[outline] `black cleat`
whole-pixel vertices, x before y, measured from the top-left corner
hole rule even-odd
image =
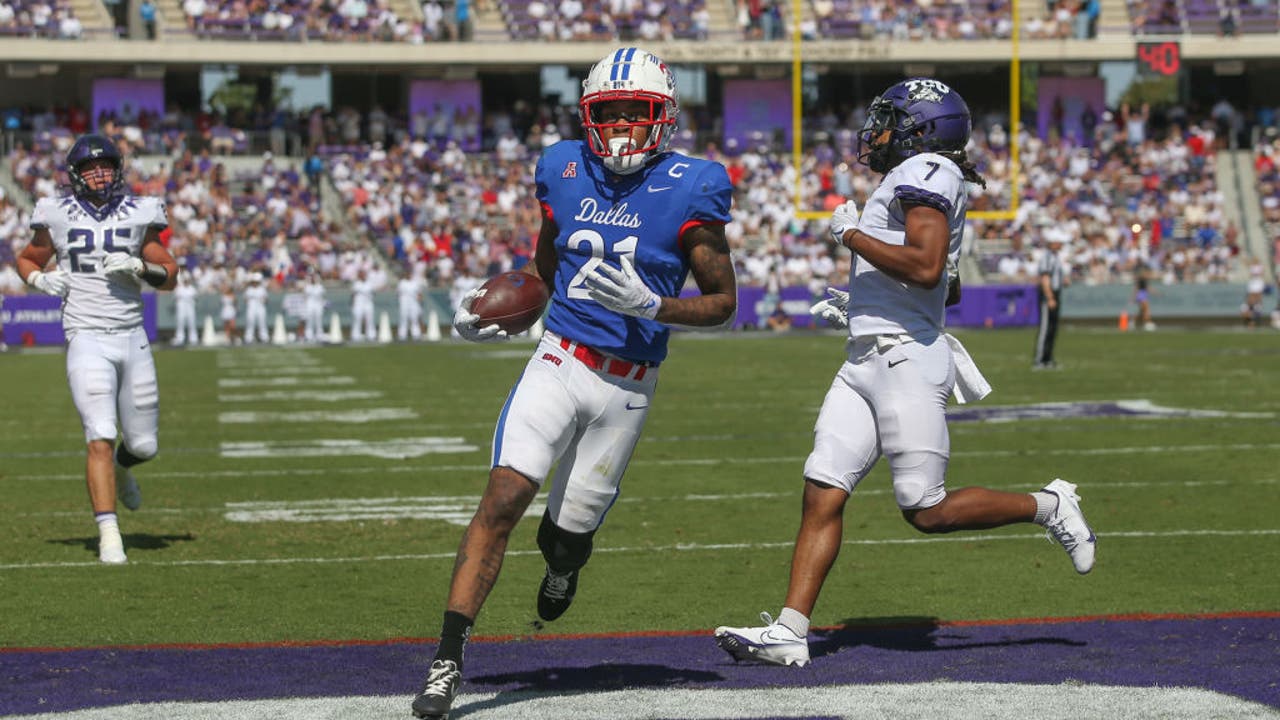
[[[564,573],[555,572],[548,566],[539,588],[537,603],[538,614],[544,621],[553,621],[560,617],[569,607],[573,601],[578,580],[579,570],[574,570]]]
[[[412,712],[415,717],[426,720],[447,720],[454,699],[460,687],[461,675],[456,662],[449,660],[434,660],[431,665],[428,676],[421,691],[415,698],[412,704]]]

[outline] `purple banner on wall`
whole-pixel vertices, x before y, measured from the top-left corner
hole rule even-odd
[[[125,78],[96,78],[93,83],[93,128],[98,129],[98,119],[104,112],[113,113],[120,119],[136,118],[143,109],[159,116],[164,115],[165,97],[162,79],[152,80]]]
[[[426,116],[428,137],[434,139],[441,135],[458,140],[464,150],[472,151],[481,149],[481,90],[479,80],[448,80],[416,79],[411,81],[409,97],[410,128],[414,126],[414,116],[421,113]],[[441,112],[448,114],[448,123],[435,121]],[[464,136],[459,135],[468,124],[473,129]]]
[[[782,147],[790,148],[792,125],[791,80],[741,80],[725,80],[723,92],[723,112],[724,138],[726,143],[731,139],[737,140],[740,150],[758,145],[762,137],[765,142],[771,142],[776,134],[780,134]]]
[[[1037,124],[1038,133],[1041,138],[1048,138],[1051,129],[1059,135],[1072,140],[1077,144],[1092,145],[1091,131],[1100,121],[1105,109],[1105,85],[1103,79],[1095,77],[1042,77],[1038,84],[1038,101]],[[1093,113],[1092,126],[1086,128],[1087,121],[1085,117],[1088,110]]]
[[[946,327],[1008,327],[1034,325],[1038,318],[1037,293],[1034,286],[980,286],[963,288],[961,303],[946,310]],[[738,312],[735,327],[764,327],[766,318],[779,306],[791,318],[793,328],[810,328],[814,326],[814,318],[807,312],[811,304],[826,297],[812,297],[805,286],[782,288],[777,297],[768,296],[763,287],[738,287]],[[696,289],[683,291],[682,296],[697,295]]]
[[[0,307],[0,324],[3,328],[4,343],[12,346],[43,345],[60,345],[66,343],[61,318],[61,298],[43,295],[27,295],[23,296],[5,296]],[[154,342],[157,337],[157,303],[155,293],[143,293],[143,323],[149,339]]]

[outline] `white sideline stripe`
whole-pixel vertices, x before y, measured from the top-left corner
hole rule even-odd
[[[418,419],[419,415],[409,408],[369,408],[343,411],[254,412],[223,412],[218,414],[218,422],[224,424],[310,423],[328,423],[355,424],[382,421]]]
[[[762,687],[719,689],[653,688],[590,692],[516,691],[497,693],[474,693],[467,687],[455,702],[455,714],[474,720],[598,720],[602,718],[680,718],[686,720],[711,720],[722,718],[800,718],[824,717],[917,720],[937,718],[1036,718],[1040,720],[1198,720],[1229,717],[1235,720],[1275,720],[1280,713],[1265,705],[1202,688],[1103,686],[1069,681],[1061,684],[977,683],[938,681],[918,684],[880,683],[778,688]],[[168,702],[125,705],[68,712],[13,716],[14,720],[244,720],[255,717],[276,720],[314,720],[318,718],[359,718],[363,720],[402,720],[409,717],[409,694],[399,696],[322,697],[216,702]],[[784,668],[777,672],[803,672]]]
[[[275,377],[249,378],[220,378],[217,385],[221,388],[276,387],[287,386],[315,386],[352,385],[356,384],[356,379],[351,376],[334,376],[317,378],[311,377],[277,376]]]
[[[357,390],[327,391],[303,390],[301,391],[270,391],[257,393],[221,394],[218,397],[219,402],[254,402],[303,401],[336,402],[350,400],[379,399],[384,395],[381,391]]]
[[[352,557],[300,557],[220,560],[214,559],[159,561],[130,561],[129,565],[152,567],[290,565],[295,564],[331,564],[455,559],[455,551],[441,553],[380,555]],[[883,546],[964,543],[1013,540],[1046,542],[1045,533],[1039,532],[1011,534],[964,534],[933,537],[843,540],[841,546]],[[701,544],[697,543],[679,543],[671,545],[643,547],[596,547],[593,552],[621,554],[657,554],[675,552],[688,552],[762,550],[788,548],[794,545],[793,540],[778,542]],[[1247,537],[1280,536],[1280,529],[1230,530],[1205,529],[1199,530],[1149,531],[1124,531],[1096,533],[1098,537],[1110,539],[1162,539],[1188,537]],[[1,564],[0,570],[97,567],[101,563],[91,562],[44,562]],[[506,557],[542,555],[539,549],[507,550]]]

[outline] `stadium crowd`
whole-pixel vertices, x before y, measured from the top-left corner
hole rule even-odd
[[[173,222],[165,241],[204,292],[245,284],[250,271],[268,276],[276,288],[290,287],[313,269],[331,283],[349,282],[361,270],[385,281],[406,268],[435,287],[468,286],[481,278],[527,263],[539,218],[532,182],[533,162],[542,148],[579,131],[572,108],[521,105],[482,115],[451,111],[395,119],[378,110],[363,117],[351,109],[291,116],[259,112],[238,118],[253,128],[288,127],[311,152],[305,162],[264,152],[261,168],[231,173],[218,153],[237,150],[219,145],[213,127],[231,127],[215,115],[144,117],[101,117],[102,127],[126,147],[129,184],[135,193],[164,195]],[[1061,239],[1073,281],[1085,283],[1128,282],[1140,270],[1168,282],[1224,281],[1240,268],[1237,228],[1225,219],[1214,177],[1214,151],[1223,144],[1214,121],[1121,112],[1099,124],[1089,138],[1040,137],[1024,127],[1021,137],[1021,199],[1013,222],[972,219],[965,251],[977,258],[988,282],[1030,282],[1049,239]],[[734,222],[727,228],[743,285],[823,287],[842,283],[849,257],[831,244],[821,223],[796,218],[797,170],[785,148],[765,134],[719,143],[685,130],[675,146],[723,161],[735,186]],[[798,171],[801,206],[828,212],[845,197],[864,202],[876,178],[856,161],[855,134],[846,128],[861,127],[864,109],[855,107],[814,112],[806,122],[810,145]],[[61,153],[83,111],[30,115],[36,146],[16,149],[6,160],[18,184],[32,199],[57,192]],[[988,184],[972,193],[972,211],[1009,208],[1010,137],[997,116],[979,117],[968,153]],[[1269,221],[1280,223],[1280,151],[1272,133],[1257,154],[1262,200]],[[4,260],[29,239],[21,211],[8,199],[0,207]],[[165,141],[173,127],[181,128],[180,142]],[[326,187],[337,195],[329,205],[322,202]]]

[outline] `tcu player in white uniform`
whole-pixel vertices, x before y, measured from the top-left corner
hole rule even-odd
[[[884,176],[860,217],[852,201],[837,208],[830,221],[831,235],[854,253],[849,292],[815,305],[814,312],[849,326],[848,356],[829,389],[816,422],[814,447],[805,465],[802,522],[796,539],[787,596],[777,622],[764,612],[765,627],[716,628],[716,642],[736,659],[782,665],[809,663],[807,632],[820,589],[838,554],[843,537],[843,513],[848,497],[883,454],[890,464],[895,497],[905,520],[925,534],[1034,522],[1047,527],[1050,535],[1065,547],[1078,573],[1089,573],[1094,563],[1095,537],[1081,514],[1074,485],[1057,479],[1036,493],[1011,493],[970,486],[948,492],[944,483],[950,451],[945,409],[953,389],[960,401],[982,398],[990,389],[959,342],[944,332],[945,305],[959,300],[959,285],[954,270],[964,227],[968,182],[984,183],[964,154],[970,131],[969,108],[955,91],[936,79],[914,78],[893,85],[871,103],[860,139],[860,160]]]
[[[116,494],[127,508],[138,509],[142,498],[130,468],[155,456],[158,450],[158,389],[155,366],[143,324],[141,282],[163,290],[173,289],[178,272],[177,264],[159,240],[159,232],[168,226],[163,203],[159,198],[129,196],[123,193],[122,156],[110,140],[97,134],[79,137],[67,155],[72,194],[39,200],[31,217],[34,237],[18,258],[18,270],[26,282],[45,293],[63,297],[63,326],[67,339],[67,373],[73,401],[81,417],[87,444],[86,481],[100,536],[100,561],[118,565],[127,561],[116,515]],[[44,269],[56,257],[57,269]],[[122,431],[123,441],[116,447],[117,431]]]
[[[417,341],[421,336],[422,290],[422,282],[419,278],[414,276],[412,270],[406,270],[403,276],[397,283],[397,291],[399,307],[399,319],[397,334],[399,340],[404,341],[410,338]]]
[[[364,270],[360,270],[357,275],[357,279],[352,283],[352,327],[351,336],[353,341],[373,340],[377,337],[374,322],[374,284],[368,277]]]
[[[267,326],[267,316],[266,305],[269,293],[263,284],[261,274],[252,271],[249,276],[249,284],[244,291],[246,311],[246,324],[243,334],[244,343],[253,343],[256,335],[259,342],[268,343],[271,338]]]
[[[551,486],[536,540],[547,564],[536,601],[542,620],[558,619],[574,599],[580,571],[590,558],[594,536],[617,497],[619,485],[647,417],[672,324],[714,328],[730,321],[736,308],[736,286],[724,226],[730,219],[732,188],[723,165],[668,151],[678,112],[674,75],[658,57],[637,48],[619,48],[594,65],[585,81],[579,112],[587,139],[558,142],[542,152],[535,175],[543,219],[528,282],[545,282],[551,294],[544,335],[508,398],[495,430],[489,483],[458,550],[439,645],[428,676],[411,709],[420,718],[446,718],[460,683],[465,643],[478,612],[496,582],[510,534],[545,481]],[[453,322],[461,337],[474,341],[506,338],[497,326],[478,327],[470,308],[479,291],[464,295]],[[678,297],[690,273],[702,294]]]

